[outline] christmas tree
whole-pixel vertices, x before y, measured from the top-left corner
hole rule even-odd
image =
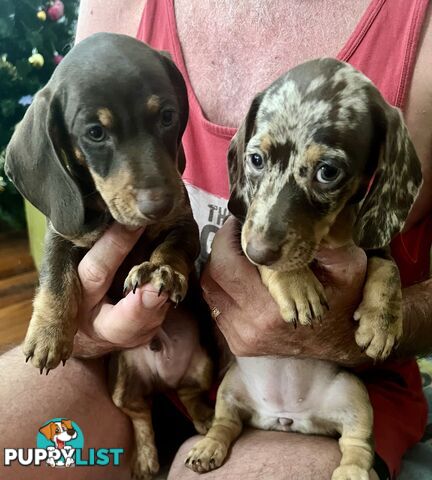
[[[10,139],[16,124],[20,121],[31,102],[34,94],[46,84],[55,68],[73,44],[78,4],[78,0],[55,0],[42,4],[43,0],[0,0],[0,232],[10,229],[24,228],[23,200],[4,173],[5,149]]]

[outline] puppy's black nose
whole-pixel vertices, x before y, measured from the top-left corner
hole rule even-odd
[[[140,212],[147,217],[151,219],[157,219],[166,216],[172,210],[174,202],[174,196],[165,189],[159,188],[154,188],[148,189],[139,192],[137,201]]]
[[[271,245],[263,239],[259,237],[250,240],[247,245],[246,249],[246,253],[249,258],[254,262],[259,265],[270,265],[277,261],[281,255],[281,251],[279,247],[275,249],[274,245]]]

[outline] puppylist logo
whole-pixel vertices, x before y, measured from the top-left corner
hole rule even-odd
[[[111,465],[118,466],[120,462],[120,457],[125,451],[119,448],[99,448],[101,449],[90,448],[84,451],[84,436],[78,425],[73,421],[62,418],[54,418],[45,423],[38,431],[36,441],[36,448],[29,449],[19,448],[20,449],[8,448],[4,448],[4,466],[11,466],[14,462],[24,466],[35,466],[46,465],[55,468],[66,468],[84,466],[104,466]]]

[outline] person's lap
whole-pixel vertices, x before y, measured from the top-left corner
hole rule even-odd
[[[0,356],[0,366],[1,376],[0,391],[2,446],[6,448],[34,448],[37,432],[41,425],[51,418],[62,417],[75,421],[84,431],[86,448],[123,448],[126,452],[121,467],[81,467],[62,470],[62,479],[97,480],[121,480],[130,478],[128,464],[133,443],[132,432],[128,418],[117,409],[112,402],[107,388],[106,371],[102,360],[82,361],[70,359],[64,368],[60,367],[43,376],[30,365],[24,363],[23,356],[18,347]],[[330,438],[273,432],[266,432],[247,429],[234,445],[227,461],[220,469],[205,475],[205,480],[220,479],[227,480],[244,478],[249,480],[262,479],[263,475],[274,480],[291,478],[314,479],[329,479],[341,458],[337,442]],[[45,479],[58,478],[58,470],[45,467],[18,467],[0,467],[0,478],[11,480],[33,480],[41,468]],[[172,464],[168,480],[198,479],[199,475],[186,468],[184,462],[187,453],[198,437],[194,437],[187,440],[180,448]],[[7,476],[1,470],[7,468]]]
[[[233,446],[225,464],[218,469],[205,474],[205,480],[260,480],[264,478],[274,480],[300,479],[305,480],[329,480],[332,473],[339,464],[341,457],[337,440],[331,438],[291,433],[263,431],[252,429],[246,429]],[[198,480],[200,475],[188,469],[184,464],[188,452],[200,437],[195,436],[184,443],[180,448],[170,470],[168,480]],[[369,479],[378,480],[377,475],[373,471]]]
[[[33,480],[43,474],[44,479],[85,480],[129,480],[128,455],[132,447],[132,430],[128,418],[114,406],[108,392],[105,369],[102,360],[81,361],[70,358],[65,367],[60,366],[47,375],[40,375],[38,370],[29,364],[25,364],[23,355],[19,347],[0,355],[0,403],[1,413],[0,418],[1,446],[5,448],[35,448],[37,432],[42,425],[52,418],[61,417],[72,420],[78,424],[82,430],[85,438],[84,448],[123,448],[126,453],[123,465],[119,467],[81,467],[62,469],[60,476],[58,469],[46,467],[0,466],[0,478],[11,480]]]

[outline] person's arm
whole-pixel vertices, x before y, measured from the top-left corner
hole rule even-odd
[[[82,287],[82,297],[79,315],[79,328],[75,338],[73,355],[79,357],[97,357],[115,350],[132,347],[149,342],[163,322],[168,307],[167,295],[163,293],[159,296],[157,291],[149,284],[137,289],[135,294],[131,292],[116,304],[111,304],[106,295],[117,270],[142,233],[142,229],[134,232],[129,231],[115,223],[95,244],[84,257],[77,268]]]
[[[76,44],[80,41],[94,33],[101,32],[108,32],[125,34],[133,37],[136,35],[143,10],[147,0],[81,0],[79,8],[79,12],[76,35]]]
[[[404,110],[404,116],[413,142],[422,164],[423,182],[422,190],[409,216],[405,226],[407,230],[427,215],[431,215],[432,165],[432,74],[430,66],[430,59],[432,55],[432,4],[430,4],[427,11],[410,88]],[[403,356],[428,354],[432,351],[432,279],[425,282],[412,286],[403,290],[404,302],[404,338],[396,354]]]
[[[371,360],[358,348],[353,334],[358,324],[352,319],[353,313],[360,302],[366,267],[366,257],[363,251],[356,247],[323,252],[319,254],[320,269],[316,273],[325,286],[330,310],[321,325],[316,324],[313,329],[300,326],[296,329],[283,321],[275,303],[262,283],[256,268],[235,247],[235,222],[231,217],[215,236],[210,260],[203,274],[202,282],[204,294],[216,321],[234,354],[241,356],[278,355],[309,357],[335,361],[348,366],[357,365]],[[411,355],[432,350],[432,321],[431,280],[404,290],[405,334],[397,351],[398,355]]]
[[[426,281],[403,289],[404,334],[395,355],[399,357],[404,357],[418,355],[420,356],[432,353],[432,278]]]

